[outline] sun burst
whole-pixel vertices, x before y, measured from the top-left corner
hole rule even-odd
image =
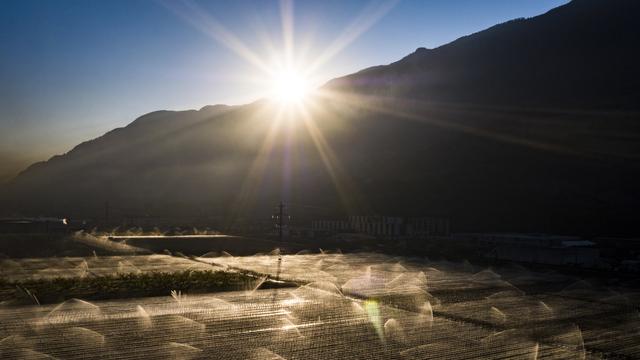
[[[310,81],[300,72],[293,68],[289,68],[274,73],[271,80],[272,84],[271,97],[277,101],[286,104],[298,104],[304,102],[311,89]]]

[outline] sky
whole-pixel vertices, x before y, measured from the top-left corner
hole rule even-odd
[[[385,64],[398,60],[421,47],[434,48],[466,35],[514,18],[536,16],[567,2],[563,0],[366,0],[281,1],[261,0],[252,1],[88,0],[0,0],[0,181],[9,177],[30,163],[66,152],[79,143],[99,136],[114,128],[124,126],[142,114],[161,109],[197,109],[209,104],[242,104],[268,96],[271,86],[269,72],[290,53],[298,70],[308,71],[312,85],[318,86],[331,79],[375,65]]]

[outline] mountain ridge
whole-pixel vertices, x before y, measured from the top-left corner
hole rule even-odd
[[[77,146],[69,152],[28,168],[3,189],[4,213],[43,214],[100,218],[106,200],[111,204],[114,217],[144,214],[181,217],[187,214],[227,218],[262,218],[280,200],[326,209],[325,213],[296,213],[299,219],[369,213],[409,216],[440,214],[451,217],[456,231],[520,231],[592,234],[635,234],[635,224],[639,222],[640,127],[633,88],[640,77],[635,61],[640,59],[632,41],[640,32],[628,19],[640,17],[640,2],[579,0],[529,19],[506,22],[433,49],[417,50],[392,64],[376,66],[327,82],[305,116],[298,114],[294,120],[278,120],[280,115],[267,100],[239,106],[220,105],[185,111],[159,111],[142,115],[128,125]],[[597,46],[580,38],[592,30],[599,34],[590,40],[612,38],[613,45]],[[597,18],[611,27],[603,28],[583,19]],[[549,26],[557,36],[549,39]],[[587,80],[577,77],[588,73]]]
[[[601,1],[597,0],[580,0],[569,3],[532,18],[509,21],[460,38],[431,50],[418,50],[396,62],[332,80],[330,85],[343,91],[370,92],[392,96],[409,97],[431,101],[537,106],[620,109],[640,110],[640,93],[631,83],[640,80],[640,70],[637,65],[640,60],[640,52],[635,45],[640,39],[635,22],[640,9],[640,3],[626,0]],[[546,87],[551,82],[555,87]]]

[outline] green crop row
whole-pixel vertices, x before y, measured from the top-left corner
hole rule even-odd
[[[136,274],[132,273],[78,278],[59,278],[32,280],[13,282],[0,280],[0,301],[8,301],[20,303],[55,303],[72,298],[79,298],[89,300],[96,300],[126,298],[169,295],[172,290],[180,291],[184,294],[222,291],[245,290],[252,289],[259,281],[254,274],[236,272],[214,271],[209,270],[201,271],[186,270],[175,272],[152,272]]]

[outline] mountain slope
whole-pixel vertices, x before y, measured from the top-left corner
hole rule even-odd
[[[156,112],[143,116],[127,126],[80,145],[68,153],[30,167],[3,189],[2,212],[101,218],[108,200],[113,218],[140,216],[219,216],[234,218],[268,218],[274,204],[281,199],[291,202],[293,215],[302,221],[318,216],[371,213],[413,216],[438,214],[451,217],[455,231],[529,231],[589,234],[635,234],[640,212],[640,124],[636,109],[638,74],[638,28],[630,20],[640,18],[639,2],[618,0],[577,0],[533,19],[512,21],[460,39],[434,50],[420,50],[393,64],[372,68],[328,83],[306,114],[285,111],[285,118],[275,105],[263,101],[237,107],[206,107],[198,111]]]
[[[632,0],[576,0],[534,18],[514,20],[462,38],[433,50],[421,48],[403,59],[388,66],[375,67],[334,81],[329,86],[342,90],[418,99],[431,102],[447,102],[526,107],[640,109],[640,91],[635,85],[640,79],[640,33],[637,23],[640,12],[640,3]]]

